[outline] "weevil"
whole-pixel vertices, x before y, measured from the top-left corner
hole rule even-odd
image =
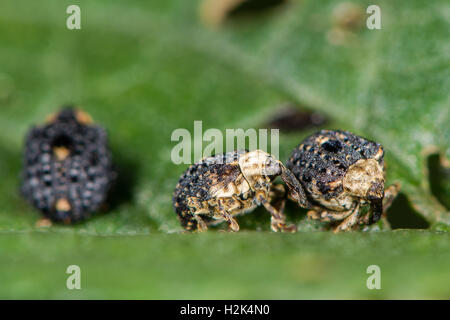
[[[355,135],[347,131],[335,130],[323,130],[306,138],[293,152],[286,165],[292,172],[305,190],[310,205],[304,207],[310,209],[307,214],[310,218],[333,223],[335,232],[353,230],[360,224],[369,225],[377,222],[390,205],[398,192],[399,186],[394,184],[385,189],[385,179],[384,150],[381,144],[366,139]],[[369,204],[369,209],[364,214],[362,208]]]
[[[231,231],[239,231],[239,225],[234,217],[238,215],[248,212],[261,205],[271,214],[271,227],[272,231],[296,232],[296,227],[291,224],[286,224],[286,218],[283,212],[286,194],[303,205],[306,205],[306,196],[301,186],[289,170],[278,160],[264,151],[258,150],[254,151],[236,151],[205,158],[189,167],[180,178],[173,195],[173,205],[183,227],[190,231],[205,231],[211,225],[226,221]],[[274,179],[279,176],[287,184],[287,190],[281,183],[275,183]]]
[[[62,222],[68,224],[80,221],[89,217],[105,203],[109,191],[116,174],[113,170],[106,132],[103,128],[94,124],[90,115],[80,110],[69,107],[65,107],[59,112],[50,116],[45,125],[31,128],[26,138],[24,157],[21,192],[25,199],[42,213],[46,219],[57,222]],[[40,221],[37,225],[49,225],[49,222]]]

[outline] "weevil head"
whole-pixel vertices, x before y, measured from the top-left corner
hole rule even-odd
[[[260,177],[267,177],[272,179],[278,176],[282,173],[282,165],[280,161],[276,159],[271,155],[263,151],[259,150],[254,150],[256,151],[251,151],[244,154],[239,158],[239,165],[242,172],[247,181],[251,181]]]
[[[382,167],[375,159],[361,159],[349,167],[343,179],[343,185],[344,191],[350,195],[367,200],[372,200],[379,199],[384,197],[384,172]]]

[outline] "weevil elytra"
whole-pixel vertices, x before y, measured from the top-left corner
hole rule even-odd
[[[183,227],[187,230],[193,230],[204,231],[210,226],[226,220],[231,231],[239,231],[239,226],[234,216],[253,210],[258,205],[262,205],[271,213],[271,229],[275,231],[296,232],[296,226],[286,224],[286,218],[283,213],[286,191],[284,185],[272,182],[278,175],[287,184],[289,196],[303,205],[307,205],[306,196],[301,186],[289,170],[280,162],[267,153],[260,150],[250,152],[244,151],[236,151],[205,158],[187,169],[181,177],[176,187],[173,197],[173,205]]]
[[[310,201],[308,216],[313,219],[336,223],[335,232],[346,231],[356,228],[360,223],[368,225],[377,222],[390,205],[398,192],[398,185],[392,185],[385,190],[384,150],[380,144],[355,135],[347,131],[335,130],[323,130],[306,138],[293,152],[285,166],[293,173],[305,190],[307,197]],[[370,205],[368,212],[363,214],[361,208],[366,205]]]

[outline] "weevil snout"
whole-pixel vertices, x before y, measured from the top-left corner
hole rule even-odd
[[[372,214],[370,218],[369,223],[372,224],[376,222],[380,219],[383,212],[383,198],[377,198],[379,199],[375,199],[371,200],[371,206]]]
[[[384,196],[384,180],[381,180],[377,179],[376,181],[372,182],[372,183],[367,192],[366,197],[367,199],[372,200],[382,199]]]
[[[290,196],[292,200],[296,201],[301,207],[307,208],[311,206],[311,204],[308,200],[305,192],[303,188],[300,183],[290,170],[283,166],[282,165],[282,170],[281,179],[285,182],[288,187],[289,191],[289,196]]]
[[[366,195],[366,198],[371,201],[370,202],[371,207],[372,211],[372,215],[370,219],[370,224],[377,222],[380,218],[382,214],[383,210],[384,187],[384,180],[380,181],[377,181],[373,182],[368,191]]]

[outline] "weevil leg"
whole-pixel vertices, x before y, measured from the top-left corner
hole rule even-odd
[[[284,185],[279,183],[275,183],[277,184],[272,184],[269,195],[269,198],[285,198],[286,194],[286,189]]]
[[[325,222],[332,222],[341,221],[348,217],[353,211],[353,209],[351,210],[341,212],[324,210],[320,208],[316,208],[318,209],[311,210],[307,212],[308,219],[309,218],[315,220],[319,220]]]
[[[36,227],[40,228],[41,227],[51,227],[52,225],[52,221],[50,219],[46,218],[43,218],[39,219],[36,223]]]
[[[343,222],[342,222],[334,229],[334,233],[336,233],[344,231],[348,231],[352,229],[355,225],[357,225],[360,219],[359,210],[360,207],[358,203],[350,214],[345,218]]]
[[[296,226],[292,224],[286,225],[286,216],[282,212],[277,210],[276,208],[272,206],[266,198],[266,195],[262,192],[257,192],[256,199],[264,206],[266,210],[270,212],[271,216],[271,229],[275,232],[281,231],[284,232],[296,232],[297,230]]]
[[[314,209],[313,210],[309,210],[307,213],[308,218],[314,220],[321,220],[321,217],[322,211]]]
[[[208,230],[207,224],[205,222],[201,217],[201,216],[197,214],[193,216],[195,217],[194,218],[197,223],[197,227],[196,231],[199,232],[203,232]]]
[[[400,185],[398,184],[393,184],[386,188],[384,197],[383,202],[383,214],[387,213],[386,212],[392,204],[394,200],[398,194],[400,189]]]
[[[183,219],[181,216],[179,220],[180,220],[185,232],[195,231],[197,228],[198,223],[197,222],[196,220],[192,218],[193,219]]]
[[[285,205],[286,201],[286,190],[283,184],[273,184],[269,193],[269,203],[279,212],[284,212]]]
[[[234,232],[240,231],[239,230],[240,228],[238,223],[237,222],[225,209],[224,205],[224,201],[223,199],[219,199],[218,202],[219,208],[219,212],[222,218],[226,220],[229,225],[230,230]]]
[[[238,197],[237,195],[233,195],[232,198],[234,201],[235,208],[231,209],[234,210],[239,210],[244,208],[245,207],[243,203]]]

